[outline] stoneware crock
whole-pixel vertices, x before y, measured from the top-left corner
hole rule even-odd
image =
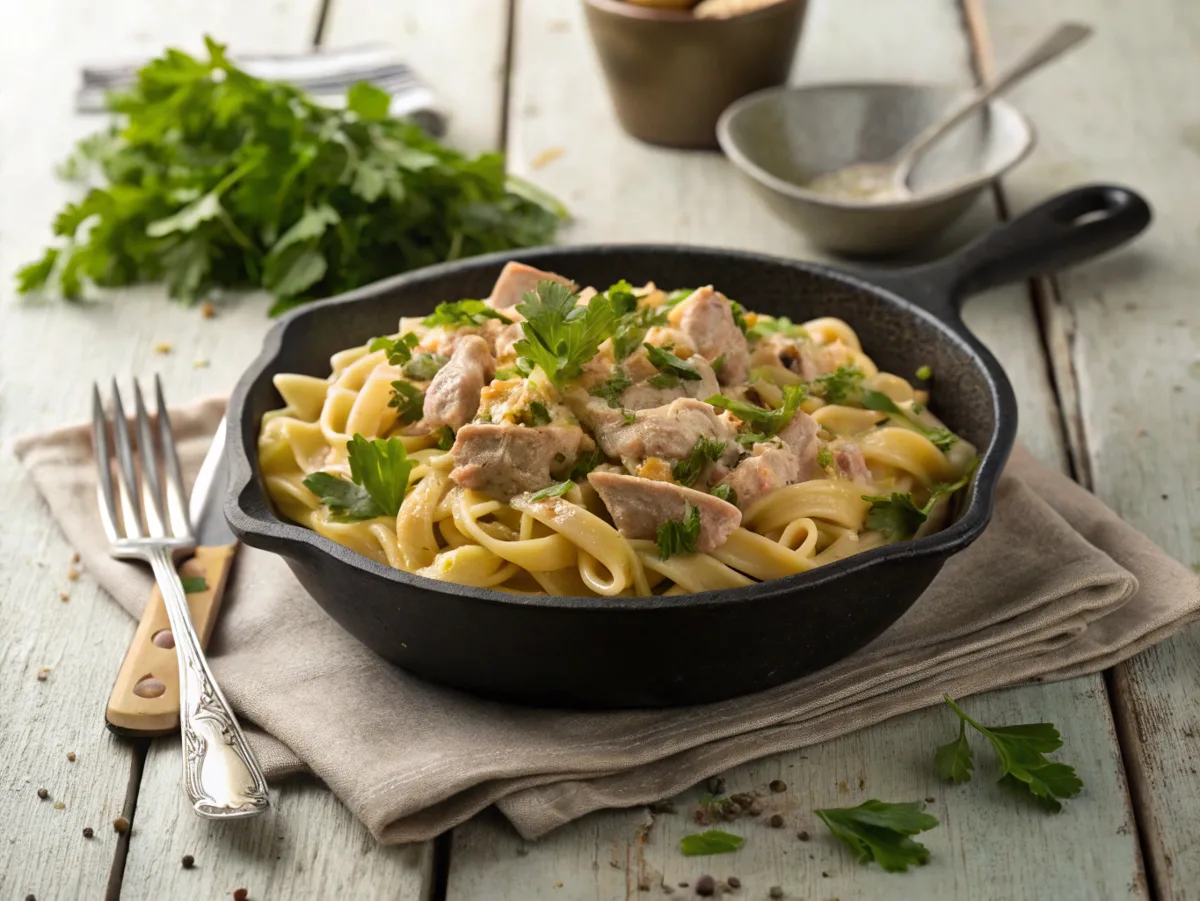
[[[1075,264],[1122,244],[1146,228],[1152,215],[1143,198],[1121,187],[1094,185],[1061,194],[940,261],[904,270],[856,272],[742,252],[672,245],[632,245],[549,247],[457,261],[402,275],[291,312],[275,326],[231,397],[227,417],[231,476],[225,516],[245,544],[284,556],[299,581],[331,617],[380,656],[420,676],[471,692],[531,704],[576,707],[647,707],[710,702],[759,691],[818,670],[864,647],[897,620],[929,585],[948,557],[971,545],[988,523],[996,487],[1016,433],[1017,410],[1012,388],[994,357],[964,326],[958,311],[964,298],[992,287]],[[327,377],[332,353],[394,331],[399,317],[427,314],[438,301],[485,296],[506,261],[513,258],[570,276],[582,285],[606,286],[620,279],[669,287],[714,284],[754,310],[801,320],[828,314],[846,319],[881,369],[908,375],[924,364],[933,368],[932,406],[948,425],[978,447],[983,457],[953,523],[940,533],[871,550],[807,573],[736,589],[667,597],[554,597],[511,594],[436,581],[383,566],[274,513],[256,463],[256,442],[263,413],[283,405],[271,378],[281,372]]]

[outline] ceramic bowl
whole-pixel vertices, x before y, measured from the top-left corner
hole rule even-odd
[[[753,12],[722,19],[696,17],[689,11],[650,8],[619,0],[584,0],[586,19],[619,123],[628,134],[647,143],[683,148],[717,148],[716,123],[723,110],[736,99],[761,89],[785,83],[794,60],[808,0],[782,0]]]
[[[1030,122],[1010,104],[996,100],[951,131],[918,162],[909,177],[912,198],[886,202],[835,198],[806,189],[805,184],[819,175],[853,163],[885,161],[967,95],[968,91],[950,86],[908,83],[837,83],[767,89],[735,101],[720,117],[716,131],[723,151],[746,176],[775,213],[804,233],[813,244],[828,251],[857,256],[888,255],[910,250],[929,241],[960,217],[991,182],[1026,158],[1036,142]]]

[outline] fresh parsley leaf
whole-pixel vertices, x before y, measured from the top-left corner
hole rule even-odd
[[[575,486],[574,480],[567,480],[562,482],[556,483],[540,490],[530,496],[529,500],[533,501],[551,498],[561,497]]]
[[[748,424],[762,427],[765,438],[775,435],[790,423],[796,411],[807,395],[805,387],[801,385],[788,385],[783,388],[783,400],[780,407],[773,409],[765,409],[742,401],[738,401],[719,394],[711,396],[705,401],[713,406],[727,410]]]
[[[918,380],[927,381],[932,378],[932,369],[927,365],[923,365],[916,370],[916,377]]]
[[[403,365],[402,370],[407,377],[419,381],[431,381],[436,374],[449,362],[448,358],[442,355],[430,352],[425,352],[416,355]]]
[[[701,856],[734,852],[741,848],[745,842],[744,837],[718,830],[708,830],[704,832],[683,836],[680,841],[681,852],[686,856]]]
[[[660,559],[665,561],[675,554],[690,554],[695,552],[701,529],[701,522],[699,509],[686,500],[683,520],[667,520],[658,527],[656,538]]]
[[[1050,722],[1008,726],[983,726],[965,714],[950,697],[945,696],[946,702],[960,719],[960,741],[965,745],[964,728],[969,725],[989,739],[995,750],[1002,769],[1001,782],[1011,787],[1027,790],[1041,806],[1053,812],[1061,812],[1061,800],[1078,795],[1083,786],[1073,767],[1063,763],[1048,760],[1044,755],[1062,748],[1063,742],[1057,729]],[[941,776],[942,770],[935,756],[935,763]],[[938,757],[942,756],[943,749],[938,749]]]
[[[866,525],[868,529],[883,531],[891,541],[905,540],[914,536],[920,527],[927,519],[929,510],[920,508],[914,504],[910,493],[893,493],[889,496],[861,496],[871,504],[866,517]]]
[[[923,812],[924,806],[921,802],[889,803],[872,799],[856,807],[848,808],[818,809],[814,811],[827,825],[835,837],[844,842],[856,855],[860,863],[876,860],[886,872],[905,872],[910,865],[923,865],[928,861],[929,851],[925,846],[909,837],[938,826],[938,820],[933,816]]]
[[[634,312],[637,307],[637,299],[633,292],[633,288],[626,280],[622,279],[615,284],[609,287],[605,293],[611,303],[614,315],[621,316]]]
[[[667,321],[666,314],[648,307],[620,316],[618,319],[612,336],[615,356],[618,361],[626,358],[640,346],[651,327],[665,325]]]
[[[834,464],[834,456],[828,445],[822,445],[819,449],[817,455],[817,463],[822,469],[826,469],[830,467]]]
[[[674,463],[672,472],[676,482],[689,487],[695,483],[702,473],[707,463],[717,461],[724,454],[727,443],[703,436],[698,437],[687,457]]]
[[[407,382],[399,380],[392,382],[391,386],[393,391],[389,406],[397,409],[397,418],[401,423],[408,424],[418,421],[423,417],[424,392]]]
[[[769,440],[769,436],[759,432],[747,431],[739,434],[736,438],[737,442],[744,448],[750,448],[755,444],[765,442]]]
[[[583,480],[587,474],[606,461],[604,453],[598,448],[594,448],[592,451],[578,455],[573,469],[570,475],[571,480]]]
[[[935,753],[935,771],[938,778],[956,783],[961,783],[970,781],[974,767],[972,752],[967,741],[965,732],[966,722],[960,719],[959,737],[945,745],[938,747]]]
[[[680,380],[691,381],[701,380],[701,376],[696,370],[693,365],[681,359],[668,350],[644,342],[644,345],[650,362],[661,374],[648,380],[651,385],[662,388],[674,387]]]
[[[455,441],[455,433],[449,425],[445,425],[438,431],[437,446],[441,451],[448,451],[452,448]]]
[[[551,243],[564,210],[553,198],[506,173],[503,156],[490,153],[471,159],[436,141],[415,122],[390,116],[387,93],[365,83],[351,86],[343,106],[320,104],[291,85],[254,78],[231,64],[223,46],[206,38],[206,52],[197,58],[173,49],[140,67],[131,89],[108,97],[114,123],[81,141],[59,174],[94,186],[83,199],[65,206],[55,221],[56,245],[17,276],[23,293],[54,287],[67,297],[80,297],[88,285],[111,288],[147,282],[163,282],[172,297],[193,302],[218,289],[265,288],[275,294],[274,314],[316,297],[335,295],[396,273],[456,258]]]
[[[422,324],[427,327],[441,326],[453,329],[461,327],[482,326],[489,318],[510,325],[512,320],[488,306],[484,301],[469,299],[439,303],[434,312],[425,318]]]
[[[502,369],[497,369],[494,374],[494,379],[498,381],[506,381],[516,377],[517,373],[515,369],[504,368]]]
[[[808,338],[808,332],[801,326],[795,324],[787,317],[774,317],[758,315],[755,326],[746,331],[747,340],[756,340],[774,334],[782,334],[789,337]]]
[[[347,444],[348,455],[352,478],[356,485],[361,485],[384,515],[396,516],[407,490],[408,478],[416,462],[408,460],[403,442],[399,438],[369,440],[356,433]]]
[[[526,319],[521,325],[524,338],[514,344],[516,352],[540,367],[554,384],[560,387],[566,380],[580,375],[582,365],[594,356],[599,345],[612,331],[614,317],[611,303],[605,295],[599,294],[592,297],[586,307],[576,305],[576,295],[570,287],[553,281],[545,280],[538,284],[536,291],[525,293],[523,303],[516,308]]]
[[[206,591],[208,586],[204,577],[192,577],[182,576],[181,580],[185,594],[197,593]]]
[[[958,437],[944,427],[929,427],[897,406],[891,398],[881,392],[866,388],[860,388],[861,402],[866,409],[888,413],[901,418],[914,430],[923,435],[941,450],[945,452],[958,441]]]
[[[734,321],[745,336],[750,330],[745,318],[746,309],[743,305],[734,300],[729,300]],[[719,368],[714,362],[714,370]]]
[[[714,359],[711,365],[715,373],[719,373],[725,362],[727,354],[723,353]]]
[[[305,478],[302,483],[336,516],[355,521],[375,518],[382,515],[382,511],[365,489],[350,481],[327,472],[315,472]]]
[[[591,395],[604,399],[610,408],[619,408],[621,404],[621,398],[625,390],[631,386],[632,382],[622,368],[618,366],[608,380],[596,386],[590,391]]]
[[[531,401],[528,406],[531,422],[533,426],[548,425],[551,421],[551,417],[545,405],[537,401]]]
[[[389,365],[400,365],[406,363],[412,359],[412,350],[419,342],[419,337],[410,331],[395,339],[385,336],[378,337],[369,344],[369,351],[374,352],[380,350],[386,351],[387,358]]]
[[[715,486],[711,489],[710,494],[733,505],[737,505],[737,499],[736,490],[728,483],[722,483]]]
[[[636,416],[635,412],[627,409],[622,409],[622,415],[626,424],[628,425],[636,422]]]
[[[842,404],[847,400],[853,397],[860,387],[864,374],[859,367],[851,365],[840,365],[834,372],[817,377],[813,383],[813,393],[822,397],[830,404]]]
[[[673,307],[693,294],[696,289],[688,288],[676,289],[668,293],[664,305],[668,307]]]

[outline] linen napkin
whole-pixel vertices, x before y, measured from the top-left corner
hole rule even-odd
[[[241,55],[230,54],[230,59],[249,74],[267,80],[287,82],[311,95],[317,103],[337,107],[344,104],[347,88],[360,81],[367,81],[391,95],[390,115],[412,118],[434,137],[440,137],[445,133],[447,113],[438,103],[432,91],[392,49],[382,44],[364,44],[332,49],[317,47],[303,54]],[[76,112],[99,113],[107,110],[106,96],[109,91],[129,89],[136,80],[137,71],[146,61],[86,65],[81,69],[81,83],[76,93]]]
[[[528,839],[597,809],[651,803],[745,761],[819,742],[940,701],[945,692],[958,697],[1033,680],[1063,679],[1105,669],[1177,631],[1200,613],[1200,580],[1072,481],[1041,466],[1018,447],[1000,484],[993,523],[973,546],[955,556],[907,614],[872,645],[824,671],[756,695],[704,706],[673,710],[589,712],[526,708],[484,700],[423,681],[382,661],[335,624],[300,587],[281,558],[243,546],[239,551],[223,613],[210,648],[213,670],[242,721],[255,724],[250,738],[270,779],[308,768],[325,782],[383,843],[429,839],[494,803]],[[152,585],[147,568],[109,558],[96,509],[95,472],[88,426],[79,425],[21,439],[15,450],[90,573],[132,615],[140,614]],[[225,406],[223,399],[210,399],[171,412],[185,473],[194,474]],[[110,647],[114,674],[126,649]]]

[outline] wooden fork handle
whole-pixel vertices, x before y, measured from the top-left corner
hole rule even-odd
[[[179,729],[180,704],[178,664],[173,644],[162,646],[154,641],[155,634],[170,631],[167,611],[159,588],[156,584],[119,672],[106,708],[106,721],[112,731],[123,736],[147,737],[171,734]],[[235,550],[235,545],[210,547],[197,547],[193,557],[178,567],[181,577],[203,577],[206,582],[206,590],[187,595],[192,619],[202,647],[206,649],[219,612]],[[159,681],[163,690],[157,694],[159,685],[144,681],[148,678]]]

